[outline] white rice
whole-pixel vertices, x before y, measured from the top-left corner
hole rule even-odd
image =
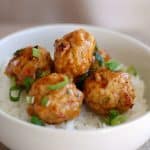
[[[27,105],[25,101],[25,93],[23,93],[19,102],[11,102],[9,99],[9,95],[10,81],[8,77],[4,74],[4,66],[5,68],[4,64],[3,66],[0,70],[0,92],[1,90],[0,99],[0,109],[13,116],[17,118],[25,121],[29,121],[30,118],[29,117],[26,111],[27,107]],[[54,128],[61,128],[69,130],[80,129],[94,129],[98,128],[107,127],[102,121],[101,123],[100,117],[94,113],[89,110],[86,106],[82,106],[82,108],[80,116],[71,121],[68,121],[64,123],[62,123],[58,125],[47,125],[47,127]],[[146,112],[148,108],[147,107],[146,101],[143,96],[144,96],[144,83],[138,76],[136,77],[132,76],[132,81],[135,91],[136,95],[135,104],[132,109],[127,112],[126,114],[128,117],[128,121],[130,121],[142,115]]]

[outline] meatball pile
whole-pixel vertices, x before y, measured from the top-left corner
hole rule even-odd
[[[82,29],[78,29],[65,35],[61,38],[55,40],[54,47],[55,48],[54,55],[54,60],[52,60],[49,52],[45,49],[39,46],[34,46],[27,47],[17,51],[7,65],[5,73],[10,77],[15,79],[17,87],[18,86],[24,87],[25,79],[29,77],[33,79],[32,85],[28,91],[28,98],[32,99],[32,103],[29,104],[27,111],[30,116],[36,116],[46,123],[51,124],[56,124],[61,123],[65,121],[73,119],[79,115],[83,104],[83,99],[85,102],[85,104],[95,112],[101,115],[108,115],[109,111],[113,109],[117,110],[122,113],[126,111],[131,108],[134,104],[134,100],[135,96],[133,87],[131,83],[129,74],[121,71],[113,71],[107,68],[104,64],[112,59],[107,52],[103,50],[96,50],[96,42],[94,36],[90,33]],[[82,89],[78,89],[77,83],[82,77]],[[83,75],[85,77],[83,80]]]

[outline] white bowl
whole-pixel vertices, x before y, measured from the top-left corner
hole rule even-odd
[[[132,150],[137,148],[147,140],[150,136],[150,113],[148,112],[144,115],[133,121],[114,127],[106,128],[95,130],[86,130],[74,131],[59,129],[53,129],[36,126],[19,120],[11,116],[0,110],[0,141],[2,142],[10,148],[16,150],[82,150],[123,150]],[[62,36],[64,34],[78,28],[84,28],[93,33],[96,39],[98,44],[103,48],[107,49],[112,56],[115,56],[115,58],[126,64],[133,64],[138,70],[140,74],[144,80],[146,85],[146,89],[145,96],[148,101],[150,98],[150,68],[149,64],[150,56],[150,48],[142,43],[126,35],[104,29],[102,28],[83,25],[65,24],[58,25],[54,25],[44,26],[28,29],[21,32],[16,33],[5,38],[0,41],[0,48],[1,52],[0,59],[1,64],[7,57],[11,56],[16,49],[24,47],[31,44],[39,44],[45,47],[50,50],[53,50],[53,44],[55,39]]]

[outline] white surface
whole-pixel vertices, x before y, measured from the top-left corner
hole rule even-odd
[[[51,129],[47,130],[43,128],[35,127],[19,121],[8,116],[0,111],[0,120],[2,120],[0,131],[0,139],[7,145],[12,148],[16,150],[35,149],[37,150],[50,148],[54,150],[65,149],[67,144],[67,149],[76,149],[80,150],[87,149],[85,150],[96,149],[125,149],[131,150],[144,143],[144,142],[150,135],[150,129],[149,125],[150,119],[150,113],[140,119],[131,123],[105,130],[101,130],[90,132],[70,132],[59,130],[56,131]],[[149,72],[144,72],[150,68],[148,62],[150,57],[150,53],[149,48],[127,37],[123,37],[114,33],[87,27],[88,30],[93,32],[97,39],[98,43],[102,43],[102,47],[104,47],[109,50],[114,55],[119,59],[126,63],[135,65],[143,76],[143,78],[147,81],[149,81]],[[49,48],[49,43],[53,43],[53,40],[61,34],[65,33],[75,28],[74,26],[64,27],[54,26],[56,27],[47,27],[35,30],[29,30],[29,33],[23,32],[17,36],[13,36],[5,40],[1,41],[0,45],[0,49],[6,49],[9,51],[2,51],[2,56],[0,60],[2,61],[6,58],[4,57],[12,54],[13,50],[24,46],[29,43],[33,44],[40,43],[46,47]],[[15,135],[16,131],[23,136]],[[148,88],[150,88],[150,83],[146,82]],[[145,60],[142,64],[139,60]],[[149,94],[147,91],[147,98],[149,98]],[[8,136],[8,129],[10,134]]]

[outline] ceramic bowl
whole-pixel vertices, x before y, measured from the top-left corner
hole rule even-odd
[[[126,123],[114,127],[95,129],[97,130],[74,130],[74,131],[59,129],[43,128],[45,127],[36,126],[13,117],[4,112],[0,110],[0,141],[2,142],[10,148],[14,150],[101,150],[132,150],[136,149],[146,141],[150,136],[150,112],[145,113],[144,115],[130,122]],[[139,41],[132,38],[126,35],[105,29],[91,26],[75,24],[59,24],[53,25],[42,26],[24,30],[11,35],[4,38],[0,40],[0,63],[2,63],[9,57],[13,54],[15,50],[24,47],[28,45],[34,45],[39,44],[53,52],[54,46],[53,48],[54,40],[60,37],[66,33],[78,28],[84,28],[93,34],[95,37],[99,46],[105,49],[114,57],[124,63],[128,65],[132,64],[136,67],[145,83],[146,88],[145,95],[146,100],[150,100],[150,61],[150,48]],[[150,105],[149,101],[147,105]]]

